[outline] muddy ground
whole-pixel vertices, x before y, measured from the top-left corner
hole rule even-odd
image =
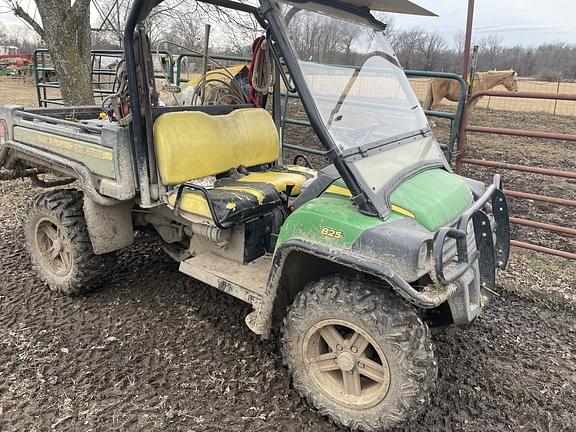
[[[177,431],[336,431],[334,427],[305,406],[291,388],[287,372],[282,366],[275,339],[263,342],[246,328],[243,319],[250,309],[242,302],[177,273],[177,265],[165,256],[152,238],[142,236],[137,244],[119,254],[114,270],[94,293],[78,298],[66,298],[49,292],[31,271],[19,224],[28,201],[40,191],[25,181],[0,182],[0,431],[172,430]],[[498,296],[470,330],[435,329],[434,340],[441,373],[428,410],[405,427],[403,431],[576,431],[576,267],[574,263],[515,250],[508,270],[499,279]],[[564,222],[574,224],[573,214]],[[561,193],[572,193],[561,185]],[[515,155],[518,161],[525,153]]]

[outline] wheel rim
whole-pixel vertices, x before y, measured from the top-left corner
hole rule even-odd
[[[353,408],[368,408],[380,402],[387,394],[390,384],[390,368],[382,349],[371,336],[359,327],[349,322],[341,320],[326,320],[316,324],[306,334],[303,348],[304,360],[308,374],[323,393],[337,403]]]
[[[44,218],[39,221],[36,226],[36,247],[40,254],[40,256],[46,266],[57,276],[65,276],[71,271],[72,263],[70,242],[66,235],[60,227],[50,219]]]

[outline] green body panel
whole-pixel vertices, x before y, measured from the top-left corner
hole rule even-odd
[[[430,169],[422,172],[404,181],[391,195],[391,203],[407,210],[414,214],[417,221],[424,227],[432,232],[453,221],[471,204],[472,194],[469,187],[461,177],[441,169]]]
[[[395,221],[404,218],[394,213],[388,220],[383,221],[375,217],[371,217],[358,212],[348,197],[330,194],[326,194],[305,204],[289,216],[282,227],[277,244],[278,246],[288,240],[296,238],[325,245],[334,248],[349,248],[364,231],[378,225]]]
[[[385,221],[360,213],[352,203],[349,196],[326,192],[323,195],[305,204],[289,216],[282,227],[278,238],[277,247],[289,239],[301,239],[335,248],[350,248],[363,232],[378,225],[395,222],[407,217],[393,211]],[[391,203],[413,214],[417,222],[425,228],[432,232],[451,222],[468,207],[472,198],[471,192],[465,181],[456,175],[440,169],[434,169],[422,172],[406,180],[391,194]],[[346,185],[339,178],[333,185],[343,189]]]
[[[56,134],[39,131],[19,126],[14,127],[14,139],[19,142],[51,152],[65,157],[81,163],[86,166],[89,170],[95,174],[110,178],[116,178],[115,161],[115,153],[113,149],[104,146],[62,136]]]

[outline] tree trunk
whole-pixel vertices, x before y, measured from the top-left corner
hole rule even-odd
[[[44,40],[49,51],[52,63],[61,86],[62,96],[66,105],[94,105],[94,99],[91,80],[91,53],[90,0],[77,0],[71,7],[70,0],[36,0],[39,13],[42,19]]]

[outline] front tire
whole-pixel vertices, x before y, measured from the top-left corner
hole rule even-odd
[[[437,366],[427,326],[418,316],[414,308],[409,306],[386,286],[357,277],[333,276],[311,283],[297,295],[285,319],[281,348],[284,362],[290,370],[294,386],[308,403],[337,424],[355,430],[374,431],[388,429],[420,414],[429,400],[429,393],[437,375]]]
[[[83,193],[75,190],[54,190],[42,194],[36,197],[29,208],[23,224],[28,248],[34,268],[39,276],[48,286],[51,290],[69,295],[77,295],[90,291],[102,276],[109,272],[114,263],[113,258],[110,254],[104,255],[95,255],[92,246],[83,212]]]

